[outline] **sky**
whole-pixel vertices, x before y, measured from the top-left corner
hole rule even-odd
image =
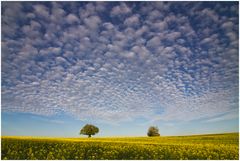
[[[148,126],[158,126],[161,135],[183,135],[211,133],[234,132],[239,131],[239,59],[238,55],[239,51],[239,19],[238,2],[2,2],[1,10],[1,135],[16,135],[78,137],[80,129],[86,124],[94,124],[101,130],[97,136],[146,136]]]

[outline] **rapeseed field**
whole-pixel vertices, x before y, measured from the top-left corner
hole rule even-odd
[[[21,137],[15,137],[5,136],[1,138],[1,158],[4,160],[36,160],[34,159],[43,160],[109,160],[170,160],[193,160],[197,159],[206,160],[212,159],[213,160],[239,160],[239,133],[229,133],[227,134],[204,135],[186,136],[176,136],[146,137],[128,137],[94,138],[65,138]]]

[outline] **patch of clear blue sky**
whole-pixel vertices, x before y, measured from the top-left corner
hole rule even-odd
[[[147,130],[150,125],[158,126],[160,131],[161,135],[165,136],[174,135],[185,135],[198,134],[215,133],[234,132],[238,132],[239,123],[238,125],[238,119],[222,120],[214,122],[205,122],[204,119],[196,121],[188,122],[182,122],[172,121],[168,122],[164,121],[159,121],[152,123],[145,123],[141,118],[137,121],[133,122],[127,122],[123,124],[110,124],[93,122],[93,124],[100,128],[100,132],[96,136],[100,137],[103,136],[146,136]],[[2,120],[1,124],[2,128],[2,135],[19,136],[42,136],[65,137],[86,137],[78,134],[80,130],[87,122],[81,121],[65,115],[62,115],[50,117],[45,117],[37,115],[18,113],[12,113],[2,112]]]

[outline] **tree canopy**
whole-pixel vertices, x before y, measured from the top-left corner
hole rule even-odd
[[[150,137],[155,136],[160,136],[158,127],[152,126],[150,127],[149,127],[147,135]]]
[[[87,135],[89,136],[87,137],[91,137],[91,135],[94,135],[98,133],[99,132],[99,128],[95,126],[90,124],[86,124],[80,131],[80,134]]]

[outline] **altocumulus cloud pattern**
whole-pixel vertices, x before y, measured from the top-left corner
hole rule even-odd
[[[238,118],[238,27],[238,2],[119,2],[46,2],[42,3],[36,2],[2,2],[2,111],[26,113],[48,116],[64,113],[80,120],[100,120],[108,122],[115,122],[130,121],[139,118],[150,120],[161,120],[190,121],[200,119],[212,121],[219,115],[226,119]]]

